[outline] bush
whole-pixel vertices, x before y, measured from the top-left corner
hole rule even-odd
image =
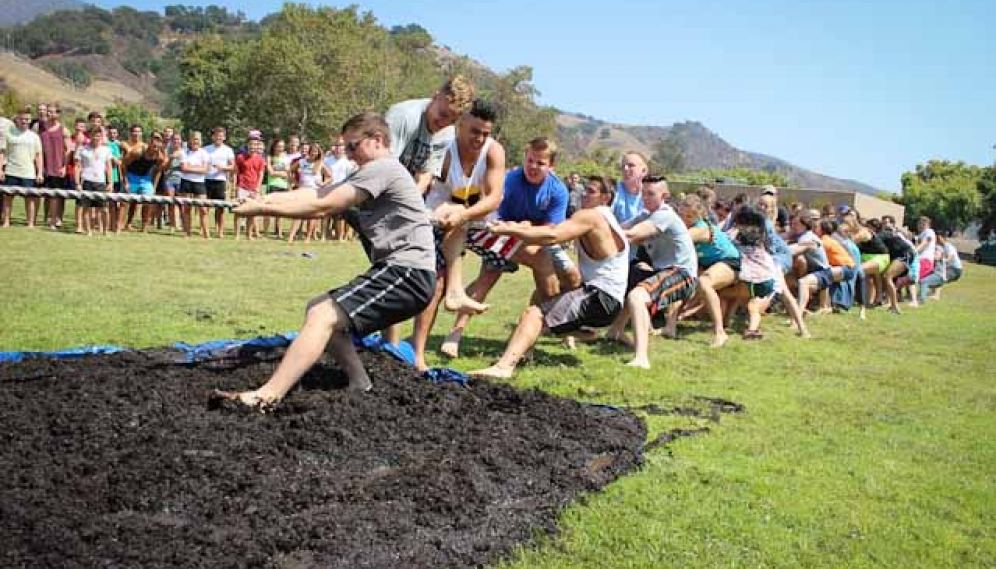
[[[44,66],[53,73],[69,82],[78,89],[86,89],[92,82],[92,75],[89,69],[84,65],[78,62],[68,61],[52,61],[50,62],[45,62]]]

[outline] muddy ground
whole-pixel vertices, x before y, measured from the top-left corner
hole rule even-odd
[[[386,355],[363,353],[376,387],[370,395],[349,392],[337,367],[318,365],[274,413],[268,415],[225,408],[208,410],[206,390],[255,388],[266,379],[281,355],[279,349],[194,365],[179,365],[176,352],[153,351],[59,361],[38,359],[0,367],[0,567],[128,568],[321,567],[337,568],[472,567],[494,562],[539,534],[555,531],[557,512],[581,494],[594,491],[640,465],[647,431],[642,421],[627,412],[478,381],[469,386],[430,383]]]

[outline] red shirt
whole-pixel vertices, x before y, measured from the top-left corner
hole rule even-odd
[[[254,191],[260,187],[260,183],[266,164],[265,158],[258,154],[243,153],[236,156],[235,163],[237,175],[236,176],[236,186],[242,189]]]

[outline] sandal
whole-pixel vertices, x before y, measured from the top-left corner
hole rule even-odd
[[[749,341],[752,340],[760,340],[764,338],[763,334],[758,330],[747,330],[743,332],[742,338]]]

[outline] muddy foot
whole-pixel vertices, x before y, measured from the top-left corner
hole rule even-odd
[[[351,391],[363,393],[367,393],[372,390],[373,386],[369,378],[364,377],[359,379],[350,379],[347,389]]]
[[[256,410],[265,414],[273,411],[276,406],[276,402],[268,401],[263,400],[256,391],[242,392],[231,392],[219,390],[213,390],[208,393],[207,404],[209,410],[227,410],[243,409]]]

